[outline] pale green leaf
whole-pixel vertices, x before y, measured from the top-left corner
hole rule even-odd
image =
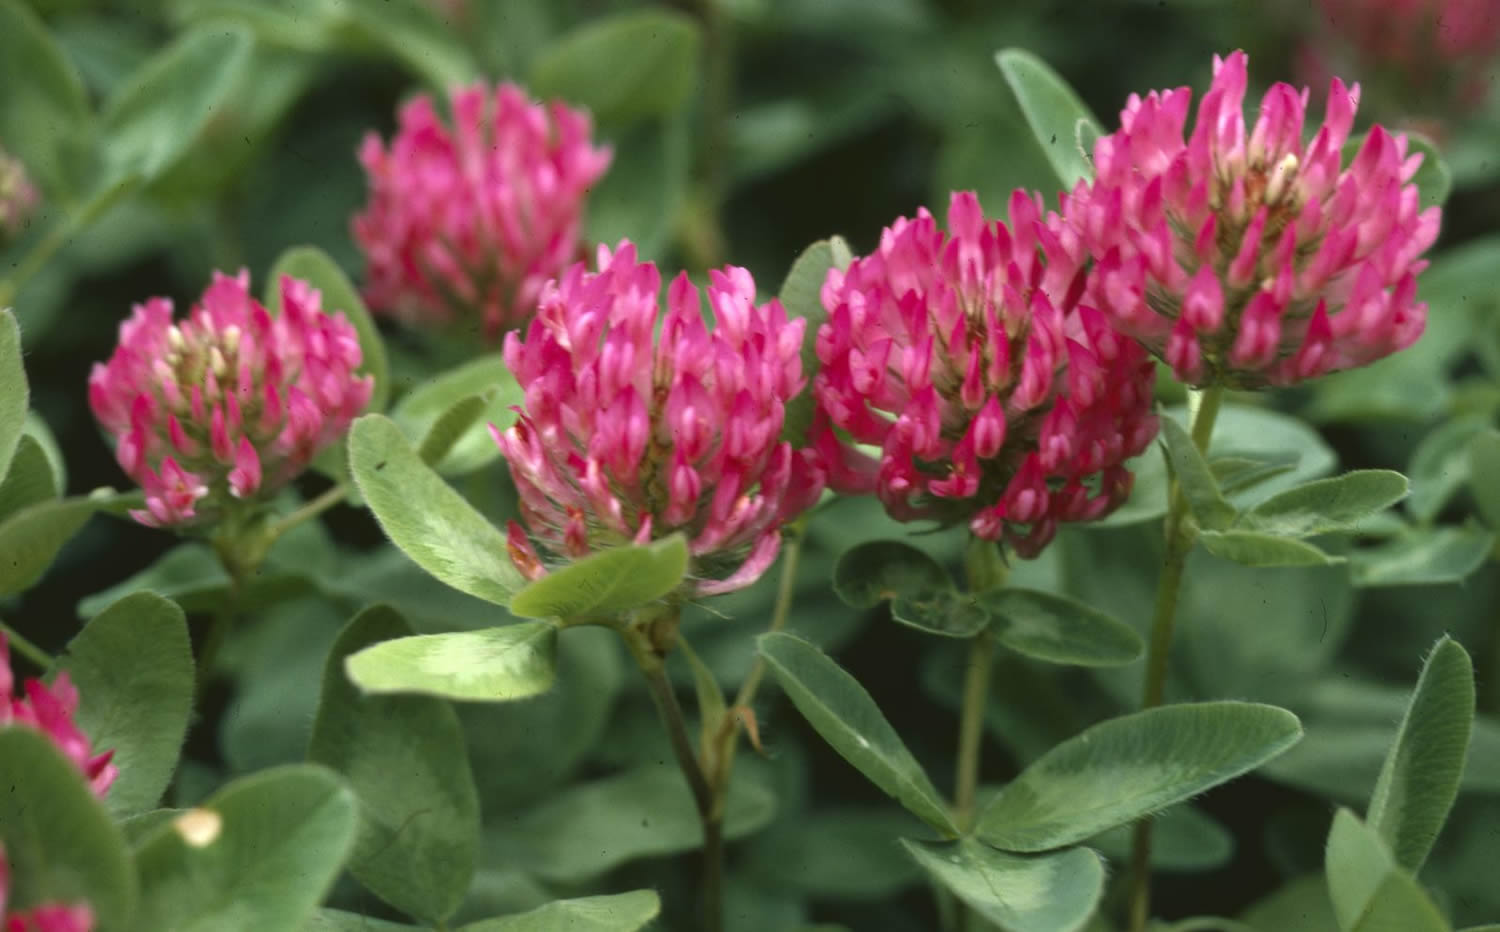
[[[661,904],[657,892],[650,890],[636,890],[628,893],[554,901],[524,914],[484,920],[459,927],[458,932],[579,932],[638,932],[659,915]]]
[[[1186,498],[1192,514],[1202,528],[1212,530],[1226,529],[1236,517],[1236,510],[1225,500],[1203,455],[1194,444],[1188,430],[1170,416],[1161,417],[1161,429],[1168,463]]]
[[[422,382],[401,397],[392,410],[391,417],[413,441],[420,441],[424,449],[424,459],[443,475],[464,475],[500,460],[500,450],[489,430],[490,423],[503,432],[513,424],[516,416],[512,408],[524,404],[524,392],[498,353],[476,359]],[[448,420],[450,428],[458,426],[456,410],[477,395],[486,402],[437,461],[429,458],[432,451],[426,449],[439,434],[439,422]]]
[[[531,618],[615,617],[664,597],[680,586],[688,569],[688,549],[685,538],[679,533],[643,546],[628,545],[598,552],[554,571],[532,582],[512,597],[508,608],[515,616]]]
[[[1259,567],[1288,567],[1325,566],[1345,562],[1343,557],[1329,554],[1312,544],[1293,538],[1255,531],[1232,529],[1220,531],[1200,531],[1199,539],[1206,550],[1216,556],[1248,566]]]
[[[355,371],[359,374],[372,376],[374,388],[366,410],[370,412],[382,412],[386,407],[390,392],[390,373],[384,342],[368,310],[353,284],[330,256],[317,247],[301,246],[284,250],[276,260],[265,284],[266,306],[275,314],[280,314],[282,307],[281,278],[287,276],[304,281],[320,293],[322,311],[331,316],[343,316],[355,330],[360,345],[361,363]]]
[[[397,638],[369,646],[349,656],[345,662],[349,678],[366,693],[410,693],[463,701],[507,701],[535,696],[550,688],[555,678],[555,660],[558,629],[549,622],[527,622],[474,631]]]
[[[1104,865],[1098,856],[1088,849],[1074,848],[1050,854],[1025,856],[1002,852],[970,839],[949,843],[922,842],[905,839],[901,842],[932,879],[985,918],[1011,932],[1074,932],[1081,929],[1099,904],[1104,884]]]
[[[1349,554],[1353,583],[1359,587],[1426,585],[1461,582],[1481,566],[1493,550],[1495,538],[1489,531],[1473,526],[1444,526],[1429,528],[1409,528],[1400,534],[1375,546],[1356,549]]]
[[[1084,152],[1080,144],[1089,137],[1097,138],[1102,132],[1097,121],[1072,88],[1054,70],[1038,57],[1022,49],[1006,49],[996,53],[996,61],[1015,95],[1039,145],[1054,169],[1063,189],[1070,191],[1079,180],[1087,181],[1093,178],[1092,152]]]
[[[1399,473],[1387,470],[1357,470],[1332,478],[1317,480],[1276,494],[1243,514],[1236,526],[1246,530],[1287,537],[1304,537],[1339,531],[1357,530],[1363,522],[1405,498],[1409,487],[1407,479]]]
[[[1342,932],[1448,932],[1450,926],[1412,876],[1397,865],[1378,834],[1346,809],[1339,809],[1328,838],[1325,867],[1334,912]]]
[[[684,14],[663,8],[648,8],[593,20],[551,44],[535,59],[529,84],[533,92],[543,97],[557,97],[588,108],[601,124],[620,127],[646,117],[674,115],[684,104],[697,85],[700,37],[698,23]]]

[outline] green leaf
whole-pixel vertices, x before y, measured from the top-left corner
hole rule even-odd
[[[387,921],[341,910],[325,908],[319,908],[302,924],[300,932],[417,932],[421,927]]]
[[[1216,556],[1248,566],[1259,567],[1287,567],[1326,566],[1344,562],[1344,557],[1331,555],[1312,544],[1292,538],[1254,531],[1233,529],[1220,531],[1207,530],[1200,532],[1199,539],[1206,550]]]
[[[626,237],[634,242],[642,258],[662,257],[672,247],[685,216],[693,212],[688,202],[695,142],[687,115],[646,119],[610,134],[615,156],[607,172],[589,192],[585,228],[588,240],[611,245]]]
[[[473,875],[479,840],[479,803],[458,718],[448,703],[423,696],[363,696],[345,675],[345,659],[371,644],[396,643],[412,631],[397,612],[380,605],[363,610],[350,621],[332,647],[323,674],[322,690],[307,757],[344,775],[359,802],[359,827],[348,870],[372,892],[405,913],[432,923],[445,919],[459,907]]]
[[[1491,529],[1500,530],[1500,430],[1490,429],[1475,436],[1469,449],[1470,463],[1469,471],[1471,488],[1481,515]]]
[[[1081,847],[1039,856],[1021,856],[998,851],[967,838],[953,843],[933,843],[902,839],[902,844],[931,878],[982,916],[1011,932],[1074,932],[1081,929],[1099,904],[1104,884],[1104,866],[1097,854]]]
[[[997,620],[991,628],[1002,645],[1021,654],[1051,663],[1096,667],[1128,664],[1140,658],[1144,649],[1144,642],[1134,629],[1113,617],[1072,599],[1035,590],[1006,587],[981,594],[979,601],[987,613]]]
[[[844,552],[836,562],[832,583],[835,593],[849,606],[858,609],[871,609],[882,601],[903,598],[918,600],[929,599],[936,595],[955,591],[953,580],[946,570],[927,553],[900,541],[878,540],[857,545]]]
[[[475,631],[396,638],[369,646],[349,656],[345,663],[349,678],[366,693],[410,693],[463,701],[508,701],[537,695],[550,689],[555,677],[557,628],[549,622],[527,622]]]
[[[758,637],[759,652],[792,702],[815,729],[848,762],[923,821],[951,837],[959,833],[940,794],[864,688],[814,645],[790,634],[772,633]]]
[[[1329,899],[1327,885],[1322,872],[1297,877],[1253,905],[1239,918],[1258,932],[1328,932],[1338,928]]]
[[[639,890],[621,894],[554,901],[524,914],[490,919],[462,926],[457,932],[553,932],[558,929],[573,932],[637,932],[660,914],[661,904],[657,892],[650,890]]]
[[[1235,837],[1227,828],[1192,804],[1183,803],[1164,810],[1153,818],[1154,827],[1150,854],[1152,869],[1170,872],[1198,872],[1218,869],[1228,864],[1235,851]],[[1134,826],[1122,825],[1095,836],[1085,842],[1111,859],[1123,864],[1128,863],[1132,853]]]
[[[723,691],[713,673],[692,648],[685,638],[678,635],[677,648],[691,669],[700,718],[700,750],[710,747],[727,714],[727,709]]]
[[[114,498],[107,494],[45,501],[22,509],[0,520],[0,596],[11,595],[25,590],[41,578],[63,546],[88,520],[95,512],[110,505]]]
[[[194,666],[186,621],[182,610],[172,602],[151,592],[137,592],[120,599],[91,620],[71,642],[57,666],[68,673],[81,695],[76,721],[96,749],[113,749],[120,773],[104,802],[115,816],[136,814],[156,806],[171,779],[186,733],[194,692]]]
[[[1339,809],[1329,835],[1325,864],[1330,895],[1339,927],[1344,932],[1448,932],[1450,927],[1412,876],[1397,865],[1378,834],[1346,809]]]
[[[75,179],[70,179],[69,162],[92,127],[93,119],[83,82],[41,19],[21,0],[0,0],[0,87],[7,88],[4,108],[0,106],[0,138],[9,152],[22,161],[29,173],[50,196],[77,194]],[[9,405],[10,385],[0,386],[0,396]]]
[[[354,422],[349,439],[350,468],[357,487],[387,535],[412,560],[436,578],[455,589],[503,606],[526,582],[509,559],[506,537],[422,462],[395,423],[380,415],[365,415]]]
[[[1493,550],[1495,539],[1493,534],[1481,528],[1444,526],[1431,528],[1409,528],[1401,534],[1375,546],[1356,549],[1349,554],[1353,582],[1356,587],[1423,585],[1461,582],[1481,566]]]
[[[320,249],[310,246],[288,248],[278,257],[265,284],[265,303],[273,314],[280,315],[282,307],[281,280],[284,275],[303,280],[321,293],[321,306],[324,312],[332,316],[343,315],[354,328],[358,337],[362,358],[357,373],[373,376],[374,388],[366,410],[375,413],[383,411],[387,404],[390,392],[389,365],[384,343],[372,318],[354,286],[332,258]]]
[[[972,638],[990,625],[991,618],[973,596],[955,592],[937,592],[926,598],[897,597],[891,604],[891,615],[894,620],[927,633],[956,638]]]
[[[110,918],[111,928],[122,928],[135,907],[137,891],[123,836],[87,785],[77,765],[63,756],[44,734],[27,726],[0,727],[0,836],[10,868],[11,909],[22,909],[45,902],[87,902],[98,916]]]
[[[164,50],[151,57],[129,81],[104,103],[101,115],[105,136],[106,180],[101,189],[125,179],[153,180],[174,164],[197,139],[236,84],[249,57],[252,39],[242,27],[221,23],[190,28]]]
[[[596,553],[547,574],[515,594],[508,607],[511,613],[520,617],[545,618],[614,617],[662,598],[680,586],[688,569],[688,549],[685,538],[679,533],[643,546],[627,545]]]
[[[738,872],[760,885],[779,892],[783,895],[870,902],[890,897],[921,882],[921,873],[897,843],[900,836],[923,833],[924,826],[902,810],[883,804],[875,805],[824,805],[782,820],[751,842]]]
[[[8,478],[11,461],[21,440],[26,421],[29,389],[23,365],[20,332],[13,312],[7,308],[0,308],[0,479]],[[6,15],[6,8],[0,5],[0,16]]]
[[[425,464],[436,468],[468,431],[479,423],[486,411],[489,401],[486,395],[472,395],[461,399],[440,415],[423,436],[418,447],[418,455]]]
[[[1225,500],[1201,451],[1197,449],[1187,429],[1171,416],[1160,417],[1162,436],[1171,473],[1175,476],[1187,500],[1192,514],[1202,529],[1209,530],[1221,530],[1229,527],[1236,516],[1236,510]]]
[[[811,391],[812,380],[820,366],[816,351],[816,334],[828,315],[821,302],[821,290],[831,268],[846,269],[854,258],[846,241],[838,235],[810,244],[794,261],[781,285],[778,296],[790,319],[800,318],[806,321],[801,351],[802,374],[808,381],[808,387],[787,405],[781,438],[799,447],[805,444],[816,404]]]
[[[1456,796],[1466,761],[1475,711],[1475,686],[1472,662],[1462,646],[1445,636],[1437,642],[1425,663],[1395,743],[1381,771],[1366,818],[1369,826],[1387,843],[1399,865],[1414,874],[1420,869],[1446,819]]]
[[[650,116],[670,116],[682,108],[698,83],[699,27],[690,16],[660,8],[649,8],[594,20],[565,35],[539,54],[531,68],[531,91],[544,98],[557,97],[588,108],[602,125],[620,127]]]
[[[1047,850],[1079,842],[1109,828],[1138,819],[1246,773],[1289,748],[1302,736],[1297,717],[1284,709],[1260,704],[1226,701],[1165,706],[1107,720],[1054,747],[1007,784],[978,817],[976,837],[1003,850],[1027,852]]]
[[[0,522],[24,508],[57,498],[60,491],[51,463],[43,446],[29,434],[23,433],[12,457],[9,470],[0,481]]]
[[[495,462],[502,455],[488,429],[490,422],[503,431],[515,422],[515,412],[511,409],[524,403],[524,391],[506,366],[500,354],[489,354],[424,381],[402,396],[391,412],[391,417],[412,439],[421,439],[424,447],[435,434],[439,421],[455,417],[453,410],[475,395],[486,399],[486,405],[441,459],[430,463],[443,475],[464,475]]]
[[[438,7],[421,0],[385,0],[380,3],[339,4],[339,8],[348,19],[344,29],[350,36],[374,46],[403,64],[413,73],[423,78],[432,88],[443,91],[451,87],[471,83],[482,76],[466,46],[464,30],[454,28],[440,19]]]
[[[213,612],[228,596],[232,583],[212,548],[200,542],[189,542],[178,545],[165,553],[147,568],[115,585],[81,599],[78,604],[78,616],[85,619],[92,617],[123,596],[138,590],[147,589],[171,599],[189,614]],[[315,590],[314,581],[304,574],[294,573],[282,566],[271,564],[267,563],[241,587],[237,603],[240,610],[250,611],[278,603]]]
[[[1488,425],[1488,417],[1473,415],[1448,421],[1426,435],[1419,444],[1410,461],[1411,494],[1406,503],[1406,510],[1418,523],[1431,523],[1459,490],[1471,481],[1471,446],[1475,439]]]
[[[1334,532],[1357,530],[1363,521],[1389,508],[1407,496],[1409,488],[1408,480],[1399,473],[1387,470],[1355,470],[1333,478],[1316,480],[1279,493],[1257,505],[1242,515],[1237,528],[1285,537],[1305,537]]]
[[[523,811],[506,828],[507,843],[515,843],[513,857],[537,877],[550,882],[572,882],[592,878],[616,866],[638,858],[674,854],[699,847],[702,829],[682,774],[672,767],[649,766],[597,781],[572,786]],[[775,798],[768,786],[749,778],[749,771],[738,773],[730,788],[724,824],[725,839],[741,838],[763,827],[775,813]]]
[[[190,810],[153,832],[136,851],[136,864],[143,884],[136,928],[182,932],[261,932],[272,929],[297,929],[311,915],[335,879],[354,839],[357,809],[353,793],[326,769],[308,764],[271,768],[230,784],[196,809]]]
[[[1209,460],[1210,469],[1221,490],[1227,493],[1252,487],[1260,483],[1292,471],[1296,468],[1300,457],[1294,453],[1272,453],[1259,455],[1241,456],[1215,456]]]
[[[996,53],[996,61],[1012,90],[1039,145],[1054,169],[1063,189],[1070,191],[1079,180],[1089,181],[1093,176],[1092,153],[1081,149],[1082,142],[1090,137],[1096,138],[1103,133],[1097,120],[1066,81],[1041,59],[1026,50],[1011,48]]]
[[[1420,203],[1423,208],[1443,205],[1447,200],[1452,188],[1452,173],[1434,143],[1424,135],[1416,132],[1405,131],[1408,155],[1421,153],[1423,157],[1422,163],[1412,180],[1418,187],[1421,196]],[[1368,138],[1368,133],[1361,133],[1347,140],[1341,151],[1341,161],[1346,167],[1355,159]]]

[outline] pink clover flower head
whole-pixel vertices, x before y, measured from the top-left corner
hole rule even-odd
[[[0,148],[0,248],[20,236],[33,215],[40,201],[39,193],[30,180],[23,164]]]
[[[118,346],[109,361],[95,365],[89,378],[90,404],[97,420],[114,438],[117,461],[146,492],[146,508],[131,515],[149,527],[186,526],[210,520],[234,503],[264,501],[302,471],[325,449],[338,442],[372,397],[373,377],[355,374],[363,358],[355,329],[342,314],[324,313],[319,292],[301,280],[285,276],[281,280],[283,311],[276,317],[250,295],[247,271],[232,277],[219,273],[186,318],[174,323],[172,302],[157,297],[135,306],[131,317],[121,324]]]
[[[538,312],[525,335],[507,334],[504,359],[527,392],[515,426],[495,434],[519,491],[523,519],[535,539],[550,553],[573,560],[599,549],[683,533],[690,543],[693,596],[722,593],[748,586],[773,563],[780,544],[780,527],[816,502],[824,481],[816,457],[781,440],[785,405],[805,387],[800,357],[805,321],[789,319],[778,300],[757,305],[754,281],[746,270],[732,266],[711,272],[707,293],[715,327],[705,324],[698,289],[682,274],[668,286],[665,315],[659,310],[660,276],[655,264],[637,261],[635,246],[625,240],[614,250],[599,246],[595,274],[578,262],[542,291]],[[546,571],[522,528],[511,523],[511,556],[523,573],[535,579]]]
[[[96,795],[103,799],[119,772],[112,762],[113,750],[94,754],[88,739],[73,720],[79,706],[80,694],[65,671],[57,674],[50,686],[37,679],[28,679],[23,684],[23,697],[13,696],[14,680],[10,667],[8,643],[5,634],[0,632],[0,727],[28,727],[41,732],[70,760],[77,765]],[[0,895],[0,914],[3,914],[3,895]]]
[[[1079,183],[1062,208],[1080,242],[1098,259],[1090,297],[1118,329],[1140,341],[1189,384],[1251,388],[1288,384],[1372,362],[1415,343],[1425,326],[1426,304],[1416,300],[1416,278],[1428,263],[1420,258],[1439,233],[1440,209],[1421,207],[1413,179],[1422,154],[1408,154],[1406,138],[1375,125],[1349,165],[1340,160],[1358,105],[1359,89],[1332,79],[1325,123],[1304,143],[1308,91],[1277,83],[1265,94],[1254,127],[1247,127],[1242,108],[1247,82],[1247,55],[1237,52],[1216,61],[1212,85],[1201,101],[1191,135],[1183,141],[1192,91],[1186,88],[1131,97],[1121,115],[1121,129],[1095,143],[1095,181]]]
[[[544,284],[580,257],[585,196],[610,165],[612,150],[592,145],[589,115],[556,101],[546,105],[531,101],[520,87],[504,82],[493,93],[481,84],[453,89],[451,126],[440,117],[430,96],[417,96],[400,110],[398,131],[388,148],[374,132],[366,137],[358,154],[368,177],[369,205],[352,220],[353,233],[368,261],[367,299],[373,309],[419,325],[465,324],[491,338],[524,324],[534,311]]]
[[[945,232],[924,207],[914,219],[900,218],[883,231],[878,250],[828,274],[820,296],[829,316],[817,335],[816,352],[822,365],[813,385],[819,409],[814,429],[833,487],[846,492],[875,492],[897,520],[933,519],[945,523],[965,522],[979,538],[1006,541],[1021,557],[1035,556],[1053,537],[1060,522],[1099,519],[1126,500],[1134,480],[1122,463],[1147,448],[1158,428],[1150,409],[1154,366],[1139,346],[1112,331],[1101,313],[1081,302],[1087,281],[1084,259],[1071,232],[1056,215],[1043,216],[1040,200],[1018,189],[1010,199],[1010,224],[986,220],[973,192],[952,194]],[[878,463],[848,444],[879,447]]]

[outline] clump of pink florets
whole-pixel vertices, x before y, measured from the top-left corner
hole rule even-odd
[[[525,335],[507,335],[504,358],[527,394],[517,424],[496,436],[519,491],[525,525],[546,550],[569,559],[628,542],[642,543],[680,531],[687,537],[693,559],[694,594],[724,593],[750,584],[770,566],[778,552],[781,526],[815,502],[824,484],[814,456],[780,439],[786,403],[805,388],[800,357],[805,321],[789,320],[778,300],[757,305],[754,281],[745,269],[733,267],[711,273],[708,297],[715,326],[705,325],[698,289],[682,274],[669,285],[665,317],[659,311],[660,276],[655,264],[639,262],[628,240],[613,251],[599,246],[596,275],[579,262],[543,290],[536,316]],[[511,558],[532,579],[546,572],[521,527],[511,523]]]
[[[146,509],[131,512],[138,521],[151,526],[181,526],[209,519],[234,502],[265,500],[304,470],[317,455],[340,439],[371,398],[373,379],[355,372],[363,360],[356,331],[342,313],[331,315],[321,309],[321,294],[303,281],[286,276],[281,279],[282,312],[274,316],[250,295],[247,271],[232,277],[217,273],[201,300],[181,322],[174,322],[172,302],[155,297],[138,306],[120,328],[119,344],[109,362],[96,364],[89,378],[90,404],[99,423],[114,438],[117,461],[146,492]]]
[[[1083,303],[1087,268],[1059,217],[1042,215],[1039,200],[1017,190],[1010,200],[1010,225],[985,220],[977,197],[968,191],[951,196],[946,233],[925,209],[886,228],[875,252],[829,274],[821,292],[828,319],[818,332],[816,350],[822,366],[814,382],[821,426],[818,442],[833,486],[847,492],[875,492],[897,520],[929,518],[945,523],[963,522],[980,538],[1006,541],[1022,556],[1034,556],[1054,535],[1059,522],[1098,519],[1125,501],[1133,480],[1122,462],[1144,450],[1157,431],[1150,409],[1154,366],[1139,346],[1113,332],[1101,313]],[[880,448],[878,464],[846,444],[833,427],[856,443]]]
[[[1097,140],[1094,155],[1096,178],[1064,198],[1063,210],[1084,247],[1099,260],[1090,297],[1120,330],[1139,340],[1189,384],[1249,388],[1286,384],[1369,363],[1412,344],[1423,331],[1427,305],[1416,300],[1417,276],[1428,264],[1420,258],[1437,236],[1441,211],[1420,206],[1419,190],[1411,182],[1423,156],[1408,153],[1406,138],[1375,126],[1347,166],[1341,155],[1353,123],[1360,89],[1332,80],[1325,122],[1306,144],[1302,139],[1309,92],[1278,83],[1264,95],[1255,125],[1248,130],[1242,109],[1247,81],[1247,56],[1237,52],[1215,63],[1213,84],[1200,103],[1191,136],[1183,138],[1192,94],[1188,88],[1131,97],[1121,115],[1121,130]]]
[[[399,130],[387,149],[377,134],[367,135],[360,150],[371,196],[367,209],[353,219],[353,234],[368,259],[367,299],[372,308],[420,326],[459,324],[482,330],[488,339],[526,323],[545,284],[579,257],[586,192],[609,168],[611,149],[592,145],[590,117],[559,102],[544,105],[532,102],[521,89],[507,82],[493,92],[478,84],[452,92],[452,128],[439,116],[430,97],[419,95],[401,109]]]
[[[94,920],[93,912],[86,904],[41,904],[22,911],[8,909],[10,897],[10,869],[3,843],[0,843],[0,932],[92,932]]]
[[[103,798],[119,773],[112,763],[113,751],[93,754],[89,740],[72,720],[79,706],[79,693],[66,672],[58,673],[50,686],[37,679],[28,679],[22,684],[24,697],[13,696],[14,680],[10,667],[8,642],[4,633],[0,631],[0,727],[28,727],[42,733],[70,760],[77,766],[97,796]]]

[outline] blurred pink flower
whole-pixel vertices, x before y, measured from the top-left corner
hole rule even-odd
[[[13,697],[14,679],[10,668],[8,642],[4,633],[0,631],[0,728],[15,726],[32,728],[47,736],[66,757],[78,766],[96,795],[103,798],[119,772],[112,762],[113,750],[92,755],[89,740],[72,720],[79,706],[79,693],[66,672],[58,673],[50,686],[37,679],[27,679],[23,684],[24,698]],[[0,914],[3,914],[3,889],[0,889]]]
[[[603,175],[613,157],[609,148],[592,146],[589,116],[557,101],[545,106],[531,102],[520,88],[506,82],[492,94],[481,84],[455,89],[451,96],[454,125],[451,131],[424,94],[402,108],[399,129],[388,150],[374,132],[365,138],[360,151],[370,190],[370,205],[352,220],[353,233],[368,260],[367,298],[372,308],[418,325],[465,324],[493,339],[506,330],[522,326],[533,313],[543,285],[580,256],[583,209],[587,190]]]
[[[883,232],[877,251],[827,275],[821,297],[829,316],[816,337],[821,368],[813,385],[819,408],[816,432],[832,486],[846,492],[876,492],[893,518],[966,522],[973,535],[992,540],[1005,539],[1021,556],[1034,556],[1053,538],[1059,522],[1097,519],[1125,501],[1133,480],[1122,462],[1145,449],[1158,429],[1150,411],[1154,366],[1138,345],[1113,333],[1101,313],[1081,302],[1087,280],[1084,259],[1059,217],[1042,215],[1039,200],[1017,190],[1010,200],[1010,225],[986,221],[974,193],[955,193],[950,200],[947,234],[924,207],[914,219],[900,218]],[[878,463],[844,443],[833,427],[856,443],[880,447]]]
[[[10,887],[10,869],[3,843],[0,843],[0,932],[92,932],[94,915],[87,905],[79,904],[67,905],[45,904],[23,911],[8,911]],[[0,636],[0,645],[4,637]]]
[[[249,275],[243,270],[234,278],[217,272],[201,300],[180,324],[174,324],[172,302],[154,297],[135,307],[131,318],[121,324],[119,343],[109,362],[95,365],[89,379],[90,403],[97,420],[115,439],[117,461],[146,492],[146,509],[131,514],[149,526],[173,526],[208,520],[229,501],[266,499],[306,468],[317,455],[340,439],[371,398],[373,378],[354,374],[362,359],[356,331],[340,312],[331,316],[321,310],[321,294],[299,279],[282,277],[283,311],[274,317],[249,294]]]
[[[1454,76],[1471,81],[1492,64],[1500,46],[1500,0],[1316,0],[1323,31],[1356,54],[1366,68],[1389,68],[1399,72],[1404,80],[1419,85],[1431,85],[1437,80]],[[1466,90],[1482,92],[1482,86]]]
[[[1120,330],[1138,339],[1189,384],[1250,388],[1291,383],[1371,362],[1412,344],[1424,330],[1426,305],[1416,300],[1416,278],[1428,263],[1420,257],[1437,237],[1441,211],[1421,208],[1413,178],[1423,156],[1407,153],[1407,139],[1375,125],[1351,163],[1341,167],[1341,151],[1353,123],[1360,90],[1332,80],[1326,120],[1307,144],[1302,139],[1308,92],[1277,83],[1264,95],[1254,128],[1247,130],[1242,108],[1247,82],[1247,56],[1237,52],[1215,63],[1213,84],[1200,103],[1195,125],[1186,143],[1183,138],[1192,93],[1188,88],[1129,97],[1118,131],[1096,141],[1094,183],[1080,182],[1062,206],[1075,234],[1098,261],[1090,296]]]
[[[525,336],[506,335],[504,357],[527,394],[517,424],[496,436],[520,493],[523,518],[541,545],[568,559],[632,541],[642,543],[681,530],[689,539],[696,595],[717,594],[748,586],[775,561],[782,525],[816,502],[824,484],[815,457],[780,440],[785,404],[805,388],[800,356],[805,321],[789,319],[777,299],[757,306],[755,285],[746,269],[731,267],[711,272],[708,298],[716,326],[705,325],[697,288],[682,273],[669,285],[665,317],[659,311],[660,274],[654,264],[638,262],[634,245],[624,240],[613,252],[600,245],[595,275],[578,262],[542,291],[538,312]],[[532,579],[546,572],[521,527],[511,523],[511,558]]]
[[[23,164],[0,148],[0,248],[19,236],[29,222],[40,201],[40,195],[29,179]]]

